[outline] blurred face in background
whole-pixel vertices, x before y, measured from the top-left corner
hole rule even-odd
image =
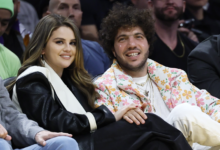
[[[186,2],[187,8],[188,6],[196,9],[197,8],[201,8],[207,4],[208,0],[185,0]]]
[[[153,11],[154,9],[154,14],[157,19],[164,21],[174,21],[178,20],[183,13],[185,9],[185,1],[181,0],[153,0],[151,4]]]
[[[78,28],[80,27],[82,18],[82,14],[80,2],[79,0],[51,0],[49,4],[49,12],[51,13],[58,14],[62,16],[66,17],[74,21],[74,22]]]
[[[5,9],[0,9],[0,36],[2,36],[6,30],[9,24],[11,16],[12,15],[10,11]]]
[[[131,0],[131,1],[136,8],[143,9],[147,9],[148,7],[148,0]]]
[[[10,21],[8,25],[8,28],[11,28],[16,21],[17,20],[17,16],[19,12],[20,8],[20,1],[18,0],[13,0],[14,8],[14,14],[12,18],[11,17]]]

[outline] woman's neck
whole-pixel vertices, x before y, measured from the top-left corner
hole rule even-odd
[[[45,61],[54,71],[55,72],[56,72],[59,77],[62,77],[63,71],[64,69],[63,68],[59,68],[56,66],[51,64],[45,60]]]

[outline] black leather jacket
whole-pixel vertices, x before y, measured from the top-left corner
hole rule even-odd
[[[84,142],[90,141],[84,136],[90,137],[90,125],[88,120],[86,116],[84,115],[73,113],[68,112],[62,105],[55,92],[55,100],[53,100],[50,84],[47,78],[43,74],[39,72],[35,72],[17,80],[16,85],[17,96],[23,113],[27,114],[28,118],[37,121],[41,127],[51,131],[61,132],[65,132],[73,134],[73,138],[77,139],[83,135]],[[113,122],[115,122],[115,118],[113,114],[104,105],[92,110],[84,96],[73,84],[69,77],[64,74],[62,78],[64,82],[73,93],[87,112],[90,111],[94,115],[97,124],[97,128],[104,126]]]

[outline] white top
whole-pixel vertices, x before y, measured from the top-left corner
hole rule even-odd
[[[145,94],[150,101],[152,106],[155,110],[153,109],[153,113],[154,113],[159,116],[165,120],[169,114],[170,112],[160,94],[156,84],[146,75],[147,76],[137,78],[133,78],[133,80],[136,84],[140,91]],[[137,85],[143,83],[147,83],[142,86],[140,85]],[[146,92],[147,93],[148,91],[148,96],[147,96]]]

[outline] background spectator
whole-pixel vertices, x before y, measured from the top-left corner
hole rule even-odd
[[[183,0],[167,0],[163,1],[157,0],[153,0],[148,2],[148,7],[152,9],[155,20],[155,27],[156,33],[155,35],[156,39],[154,43],[153,48],[154,49],[152,55],[150,55],[150,58],[166,66],[171,67],[182,69],[182,70],[187,71],[187,59],[188,55],[191,51],[197,44],[182,34],[178,32],[179,19],[181,15],[182,15],[185,8],[185,4]]]
[[[31,32],[32,34],[34,31],[35,27],[37,24],[39,20],[37,15],[36,11],[32,5],[22,0],[20,2],[20,10],[18,14],[17,18],[19,21],[19,22],[23,24],[26,30]]]
[[[198,45],[190,54],[188,58],[188,76],[191,83],[201,89],[206,89],[212,95],[218,98],[220,98],[220,35],[215,35],[210,37]]]
[[[200,42],[212,35],[216,34],[220,34],[220,21],[216,20],[213,14],[212,15],[208,12],[203,9],[203,7],[207,4],[208,0],[185,0],[186,2],[186,10],[183,16],[184,21],[185,20],[192,19],[192,18],[195,20],[192,31],[196,34]]]
[[[19,68],[21,67],[20,62],[17,56],[0,43],[0,76],[3,80],[4,79],[11,77],[16,76]],[[10,23],[10,19],[13,15],[14,14],[14,10],[12,0],[0,0],[0,37],[3,35],[7,28],[9,23]]]

